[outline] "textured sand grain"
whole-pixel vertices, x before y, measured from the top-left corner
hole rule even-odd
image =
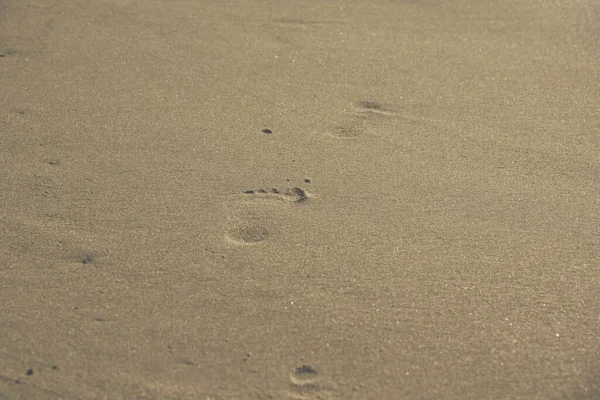
[[[595,1],[424,1],[326,2],[86,1],[0,0],[0,398],[15,399],[592,399],[600,397],[600,296],[600,175],[599,8]]]

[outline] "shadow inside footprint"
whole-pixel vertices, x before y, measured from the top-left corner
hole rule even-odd
[[[317,374],[317,370],[313,367],[309,365],[303,365],[300,367],[296,368],[295,373],[290,374],[290,382],[292,387],[297,393],[305,395],[312,395],[307,398],[322,398],[320,394],[326,395],[328,392],[322,392],[323,388],[318,382]]]
[[[382,105],[378,102],[373,100],[362,100],[364,101],[359,101],[358,104],[359,106],[365,109],[378,110],[382,109]]]
[[[365,100],[357,102],[358,109],[357,110],[358,113],[365,114],[369,113],[372,114],[385,116],[390,117],[397,117],[401,115],[398,112],[392,109],[385,107],[377,101],[373,100]]]
[[[0,48],[0,57],[5,57],[16,54],[16,51],[8,49],[4,49]]]

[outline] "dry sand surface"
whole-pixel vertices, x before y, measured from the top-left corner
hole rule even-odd
[[[597,0],[212,1],[190,0],[0,0],[0,399],[600,399],[600,4]]]

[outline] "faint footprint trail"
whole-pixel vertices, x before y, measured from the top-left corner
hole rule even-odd
[[[289,213],[295,208],[307,203],[313,197],[311,193],[300,187],[292,187],[282,190],[276,188],[268,189],[249,189],[240,194],[233,197],[226,205],[227,227],[226,225],[225,239],[230,243],[238,245],[254,245],[265,241],[276,235],[284,233],[290,217]]]
[[[294,372],[290,376],[290,384],[291,390],[286,393],[286,397],[290,399],[319,400],[324,400],[333,399],[331,388],[327,387],[323,384],[319,378],[317,370],[312,365],[303,365],[296,368]]]

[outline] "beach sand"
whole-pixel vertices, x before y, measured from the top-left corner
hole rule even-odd
[[[593,0],[480,1],[466,0],[257,2],[100,0],[0,0],[0,399],[600,399],[600,89],[600,6]]]

